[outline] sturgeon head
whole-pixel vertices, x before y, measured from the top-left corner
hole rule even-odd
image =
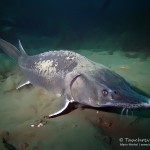
[[[73,98],[80,103],[90,106],[97,107],[113,107],[132,108],[130,109],[138,108],[142,108],[150,107],[150,100],[149,98],[144,96],[137,93],[133,90],[132,89],[130,85],[124,78],[105,67],[101,67],[101,69],[97,70],[94,72],[90,73],[82,74],[75,79],[71,87],[71,90]]]

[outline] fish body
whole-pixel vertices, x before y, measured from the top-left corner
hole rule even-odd
[[[77,53],[70,51],[63,50],[57,51],[51,51],[32,56],[27,55],[19,40],[19,50],[11,44],[1,39],[0,40],[0,47],[4,51],[18,62],[19,67],[25,78],[25,80],[16,88],[18,89],[27,84],[31,84],[36,87],[37,86],[42,88],[59,96],[58,100],[54,102],[55,111],[49,115],[49,117],[54,116],[60,113],[66,109],[69,103],[76,102],[93,107],[120,107],[128,109],[129,108],[144,108],[150,106],[150,99],[133,91],[131,86],[124,78],[112,71],[104,65],[94,62],[83,56]]]
[[[73,73],[76,74],[80,72],[81,73],[85,73],[96,70],[98,66],[93,62],[89,60],[85,57],[78,54],[74,52],[60,50],[62,51],[51,51],[42,53],[37,55],[24,57],[20,57],[18,60],[18,64],[20,68],[20,69],[26,78],[35,86],[39,86],[46,89],[47,90],[55,92],[56,91],[61,93],[63,92],[63,88],[65,88],[65,81],[66,77],[69,73]]]

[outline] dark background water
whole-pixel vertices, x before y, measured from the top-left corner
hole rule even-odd
[[[14,42],[16,41],[16,39],[26,35],[31,36],[35,36],[40,39],[43,38],[42,42],[47,38],[49,38],[48,42],[52,39],[59,39],[56,44],[52,44],[54,48],[69,48],[73,49],[86,48],[96,48],[94,49],[103,48],[109,50],[121,49],[125,51],[138,51],[150,54],[149,50],[150,48],[150,1],[148,0],[23,0],[0,0],[0,36],[7,40]]]

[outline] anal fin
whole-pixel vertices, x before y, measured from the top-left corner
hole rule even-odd
[[[20,82],[19,85],[15,88],[18,89],[19,89],[24,86],[31,83],[30,82],[29,80],[24,80]]]

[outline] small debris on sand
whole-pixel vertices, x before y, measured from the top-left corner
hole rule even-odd
[[[121,66],[118,68],[123,69],[130,69],[130,67],[126,65],[127,66]]]
[[[107,121],[103,119],[101,117],[97,119],[97,121],[98,125],[102,126],[106,128],[108,128],[112,126],[113,122],[109,121]]]
[[[24,150],[29,146],[28,143],[21,143],[20,145],[19,143],[18,149],[20,150]]]

